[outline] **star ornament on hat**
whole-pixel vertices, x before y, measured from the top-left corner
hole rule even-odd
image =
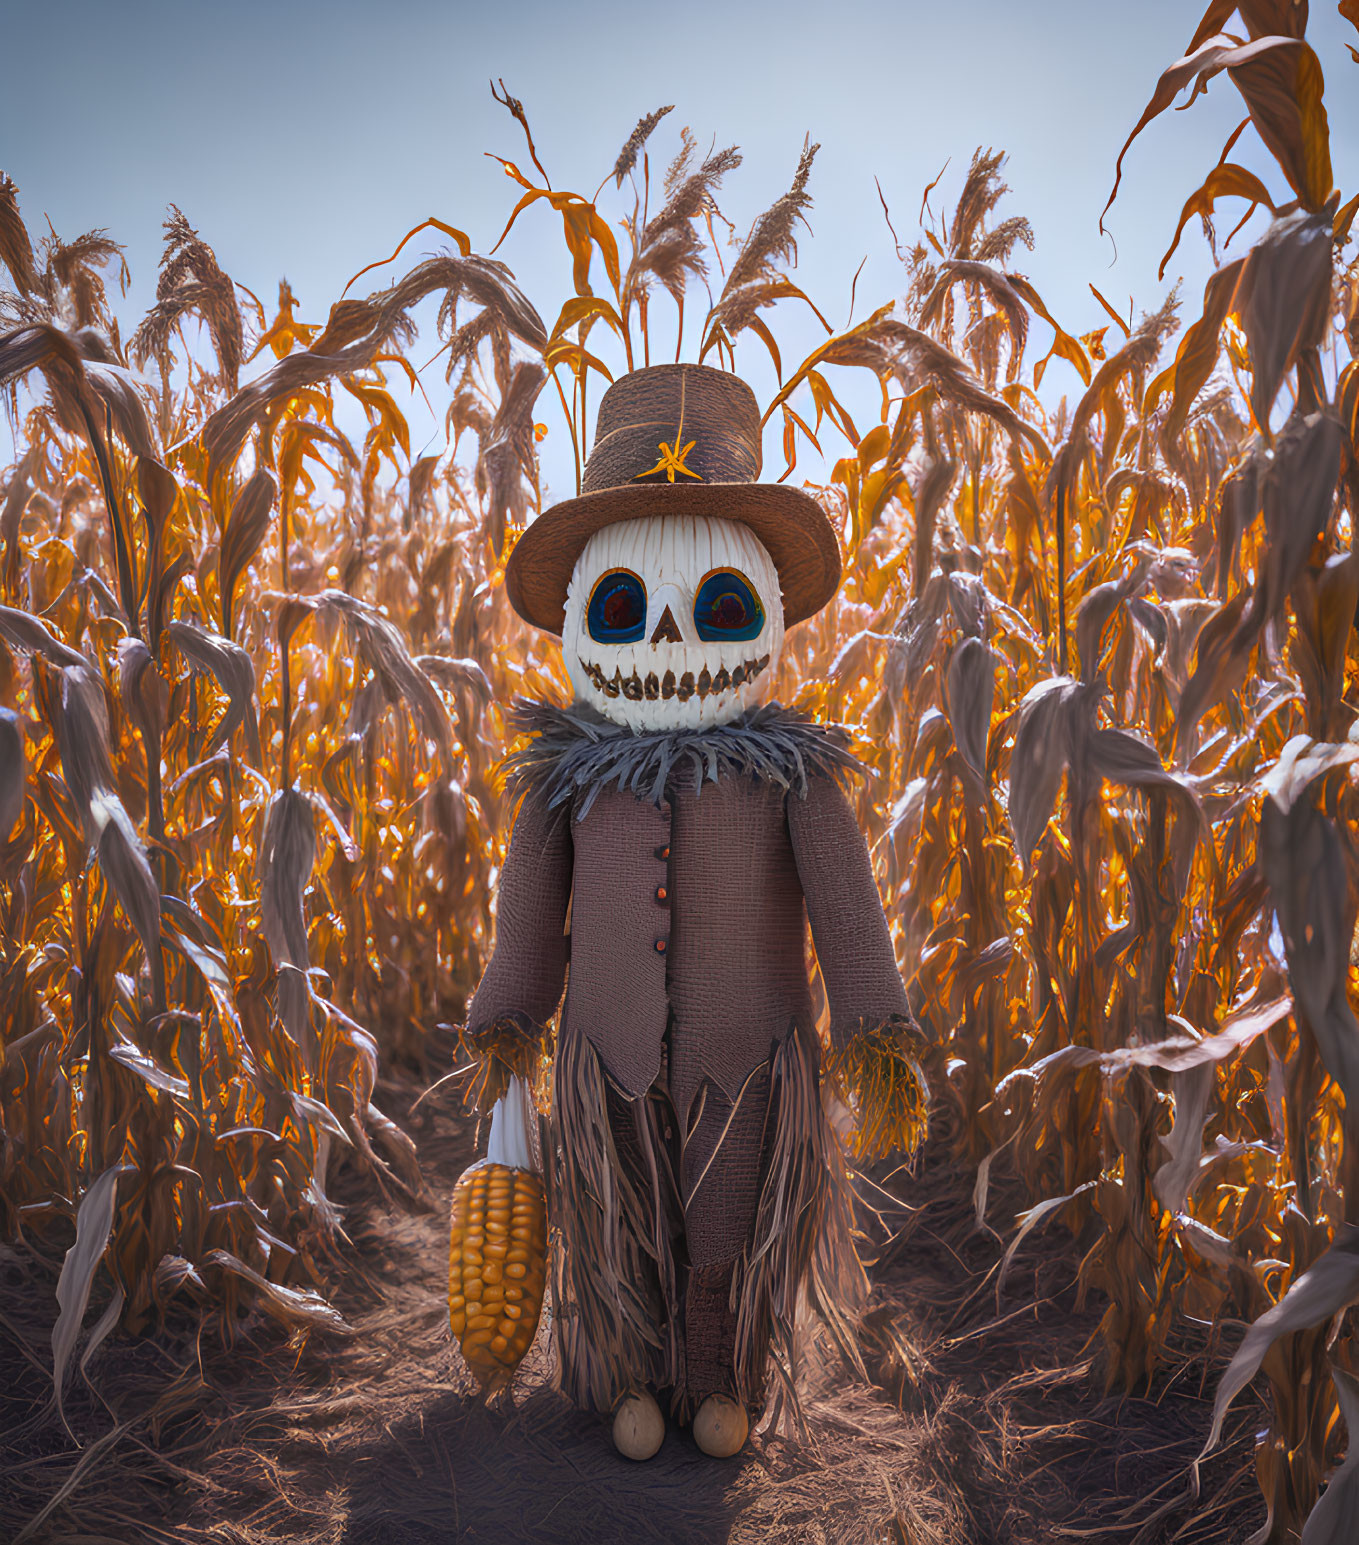
[[[673,364],[638,369],[614,382],[603,396],[580,495],[544,510],[517,541],[506,567],[506,587],[512,606],[527,622],[561,637],[564,660],[579,700],[638,731],[707,727],[735,718],[763,698],[786,628],[815,614],[834,596],[841,576],[840,541],[818,501],[799,488],[756,482],[762,461],[760,413],[749,385],[727,372],[699,365]]]

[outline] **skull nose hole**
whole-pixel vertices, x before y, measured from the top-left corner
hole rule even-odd
[[[667,604],[649,641],[653,645],[665,640],[677,642],[682,641],[682,635],[670,609]]]

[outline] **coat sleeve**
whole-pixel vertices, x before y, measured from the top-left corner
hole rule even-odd
[[[857,1033],[877,1027],[895,1016],[911,1017],[864,837],[848,800],[837,783],[830,777],[812,776],[805,799],[791,792],[787,800],[787,819],[813,939],[830,1006],[832,1047],[843,1048]]]
[[[544,800],[531,793],[524,798],[513,828],[497,891],[496,937],[494,951],[468,1009],[464,1038],[469,1050],[481,1058],[482,1070],[469,1097],[481,1110],[489,1110],[507,1073],[526,1071],[520,1064],[535,1057],[546,1044],[548,1023],[560,1002],[569,949],[565,926],[572,883],[572,850],[569,803],[549,810]]]

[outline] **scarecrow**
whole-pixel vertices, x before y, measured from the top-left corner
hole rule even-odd
[[[634,1459],[654,1454],[665,1432],[661,1401],[710,1455],[734,1454],[771,1401],[794,1410],[799,1301],[809,1300],[850,1358],[867,1281],[851,1241],[852,1207],[844,1155],[825,1110],[837,1090],[858,1122],[858,1151],[913,1147],[923,1131],[926,1095],[911,1018],[865,844],[842,784],[861,770],[844,732],[765,699],[787,629],[825,606],[841,579],[838,537],[817,501],[792,486],[760,484],[760,414],[749,386],[723,370],[679,364],[644,368],[619,379],[604,395],[580,496],[544,511],[512,549],[505,585],[518,614],[560,640],[576,701],[568,709],[520,700],[512,722],[529,738],[509,764],[509,787],[520,803],[499,885],[496,948],[469,1008],[464,1038],[480,1062],[473,1102],[496,1113],[491,1148],[502,1149],[506,1107],[551,1044],[549,1027],[567,985],[556,1034],[545,1164],[552,1239],[553,1326],[561,1385],[575,1404],[613,1415],[614,1442]],[[808,923],[824,995],[808,970]],[[830,1022],[819,1032],[817,999],[825,996]]]

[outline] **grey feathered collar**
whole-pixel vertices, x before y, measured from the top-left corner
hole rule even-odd
[[[669,779],[691,773],[696,795],[704,783],[728,774],[747,774],[806,796],[809,776],[848,777],[872,772],[849,751],[849,737],[843,726],[819,724],[800,711],[774,703],[760,706],[725,724],[710,729],[638,733],[610,721],[585,704],[565,709],[546,702],[517,698],[506,719],[511,729],[533,737],[502,764],[513,797],[535,790],[545,797],[550,808],[575,797],[579,802],[574,819],[583,819],[601,790],[612,783],[659,804]]]

